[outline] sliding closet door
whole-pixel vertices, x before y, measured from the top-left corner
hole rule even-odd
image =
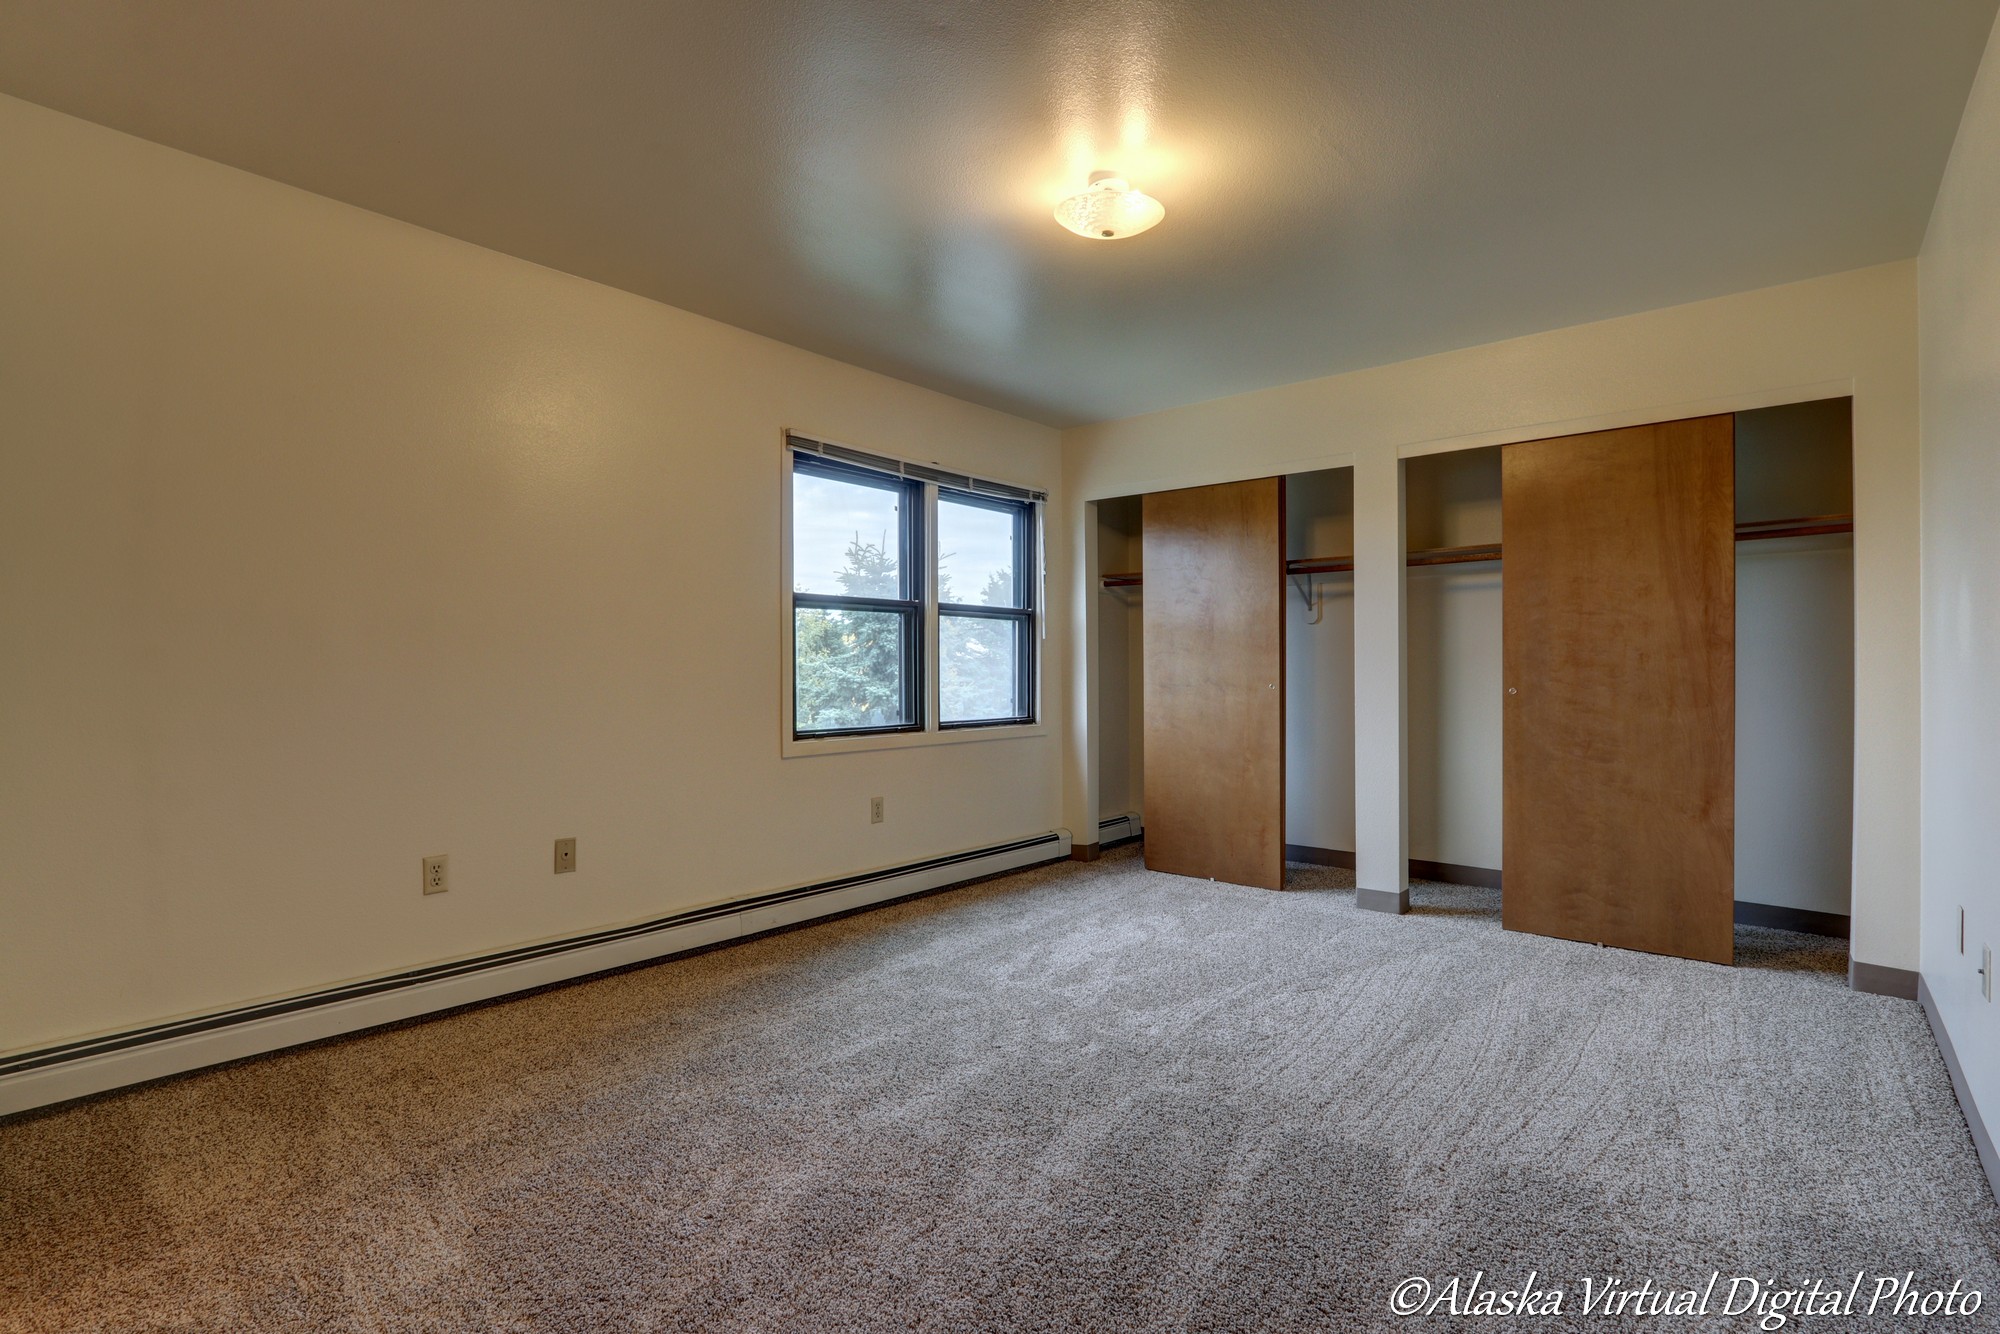
[[[1504,620],[1504,925],[1509,929],[1722,963],[1733,960],[1734,588],[1733,418],[1721,416],[1510,445],[1503,448]]]
[[[1273,889],[1282,888],[1284,868],[1284,491],[1281,477],[1145,495],[1143,503],[1144,644],[1145,862],[1151,869]]]

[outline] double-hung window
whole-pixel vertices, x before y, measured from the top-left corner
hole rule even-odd
[[[792,479],[793,553],[794,731],[799,736],[922,730],[924,722],[922,678],[925,610],[921,574],[923,486],[918,482],[795,453]]]
[[[1033,720],[1034,616],[1029,554],[1033,547],[1034,516],[1032,504],[940,488],[936,489],[938,640],[938,720],[946,728]]]
[[[1019,726],[1037,720],[1039,493],[794,437],[789,437],[789,730],[792,741]]]

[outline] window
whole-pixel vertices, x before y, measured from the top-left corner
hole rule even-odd
[[[790,475],[791,735],[796,739],[931,732],[1032,723],[1035,719],[1037,509],[1036,494],[822,445],[808,452],[795,442]]]
[[[796,455],[793,478],[793,540],[794,734],[831,735],[869,731],[917,730],[924,726],[921,693],[924,604],[919,574],[921,486],[906,480]]]
[[[1030,680],[1033,621],[1026,556],[1031,547],[1033,514],[1030,505],[940,489],[937,498],[937,595],[939,606],[939,722],[946,727],[1028,719],[1032,712]]]

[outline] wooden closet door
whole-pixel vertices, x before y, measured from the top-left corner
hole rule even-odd
[[[1284,650],[1285,547],[1283,478],[1266,479],[1150,494],[1143,499],[1145,828],[1145,863],[1151,869],[1272,889],[1282,888],[1284,871]]]
[[[1510,445],[1503,448],[1504,863],[1503,924],[1509,929],[1721,963],[1733,962],[1734,608],[1733,417],[1719,416]]]

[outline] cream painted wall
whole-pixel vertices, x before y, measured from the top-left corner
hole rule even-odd
[[[1056,578],[1045,735],[793,760],[780,759],[778,511],[782,426],[1037,486],[1060,483],[1056,432],[3,97],[0,104],[0,816],[0,1048],[20,1048],[1041,832],[1059,825],[1065,581]],[[451,892],[419,893],[419,858],[450,854]],[[551,877],[550,840],[579,837],[579,872]],[[1069,525],[1055,523],[1053,568],[1066,572]],[[872,794],[886,797],[887,823],[867,823]]]
[[[1989,1131],[2000,1127],[2000,1010],[1981,993],[1980,946],[2000,949],[2000,889],[1992,870],[2000,818],[2000,516],[2000,232],[2000,29],[1994,33],[1972,92],[1920,257],[1924,539],[1923,548],[1923,976]],[[1959,953],[1959,909],[1965,912],[1967,950]],[[2000,1162],[1989,1161],[1988,1170],[2000,1188]]]
[[[1064,432],[1064,465],[1071,531],[1081,531],[1087,501],[1106,496],[1354,464],[1357,497],[1393,497],[1392,469],[1399,458],[1641,422],[1852,395],[1854,444],[1855,750],[1852,853],[1854,957],[1864,962],[1912,969],[1917,960],[1917,575],[1916,265],[1903,262],[1582,326]],[[1389,806],[1356,819],[1363,883],[1369,885],[1370,845],[1392,854],[1407,766],[1396,744],[1395,646],[1386,636],[1361,634],[1355,647],[1360,721],[1373,724],[1357,752],[1357,792]],[[1096,818],[1087,757],[1092,718],[1081,708],[1072,718],[1065,801],[1072,823]],[[1404,609],[1387,603],[1398,580],[1357,578],[1356,625],[1393,626]],[[1395,537],[1379,522],[1357,543],[1380,556]],[[1074,639],[1071,687],[1087,679],[1086,634]],[[1078,603],[1077,627],[1090,631],[1093,606]]]

